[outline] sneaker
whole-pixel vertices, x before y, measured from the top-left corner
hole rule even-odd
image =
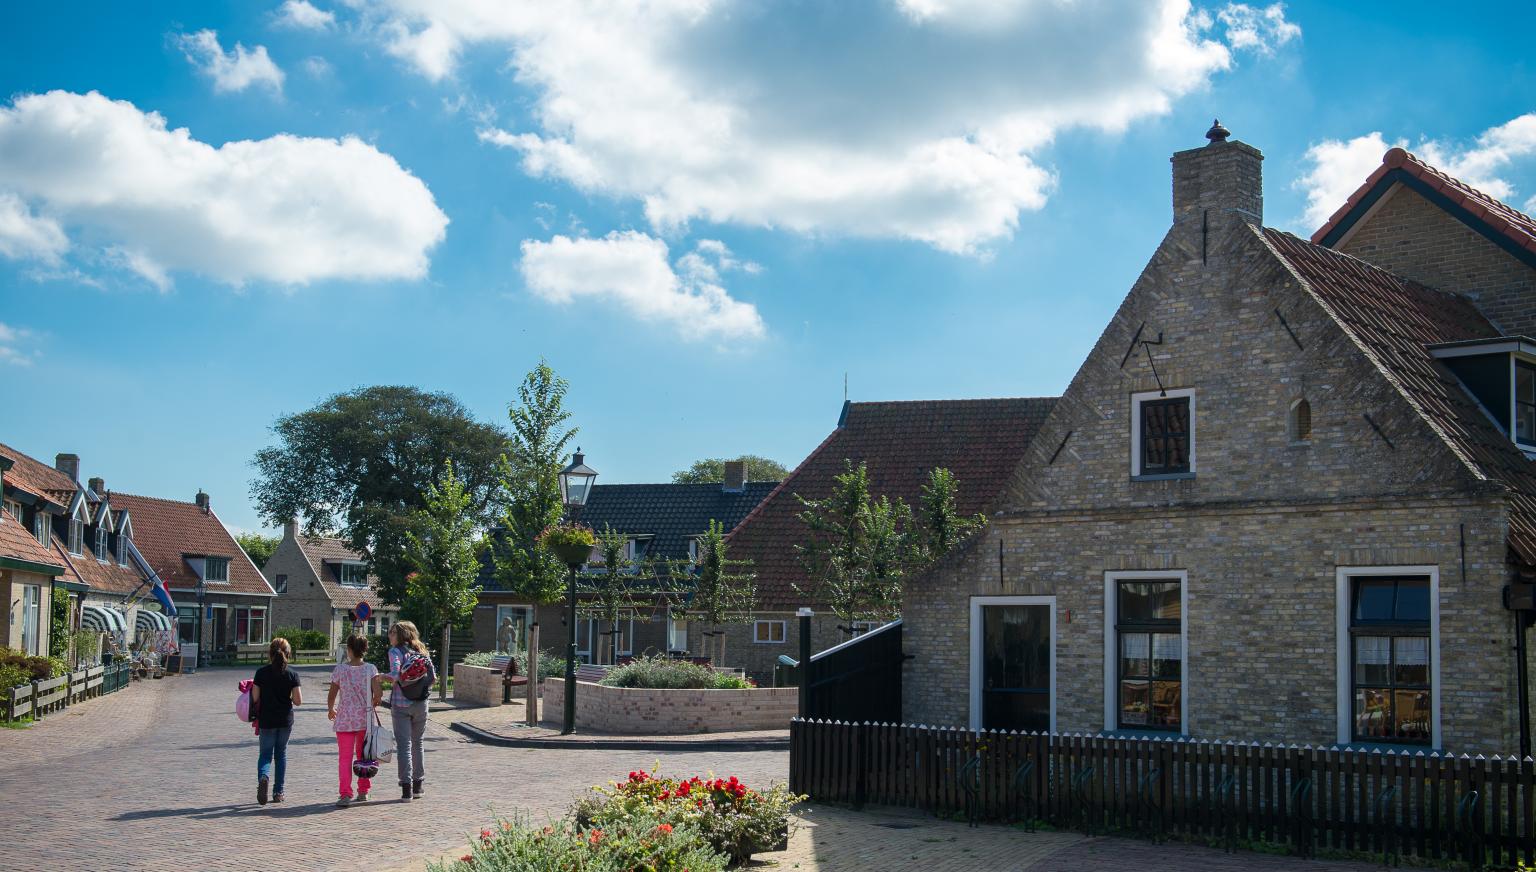
[[[408,801],[412,799],[412,787],[408,784],[403,784],[401,787],[401,801]]]
[[[335,805],[339,807],[344,807],[349,806],[352,802],[354,798],[350,795],[340,795]]]
[[[258,781],[257,801],[260,805],[264,805],[268,803],[268,795],[270,783],[269,777],[265,776],[261,776]]]
[[[368,792],[359,792],[356,798],[356,802],[363,803],[368,801]]]
[[[412,799],[420,799],[424,796],[423,784],[423,780],[414,780],[412,787]]]
[[[275,803],[282,803],[284,800],[284,793],[276,793],[272,795],[270,802]]]

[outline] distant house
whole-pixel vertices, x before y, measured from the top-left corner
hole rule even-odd
[[[713,520],[729,531],[772,491],[777,482],[747,482],[745,463],[727,462],[724,483],[692,484],[596,484],[578,520],[601,534],[605,527],[628,537],[627,557],[633,566],[645,560],[691,562],[695,555],[694,544]],[[473,617],[476,650],[500,650],[525,648],[527,627],[536,618],[540,624],[540,647],[561,649],[569,643],[564,606],[560,603],[538,605],[511,593],[497,577],[489,550],[482,559],[480,602]],[[620,621],[617,639],[619,656],[701,650],[699,628],[670,619],[663,608],[647,608]],[[607,635],[613,630],[590,618],[579,618],[577,630],[578,656],[582,662],[609,662]]]
[[[285,523],[282,540],[261,571],[276,593],[273,605],[273,626],[317,630],[328,635],[332,649],[339,647],[353,630],[357,604],[367,603],[371,614],[359,629],[368,634],[383,634],[398,617],[398,606],[385,603],[377,592],[378,577],[368,573],[363,556],[347,547],[341,539],[325,537],[307,537],[300,532],[296,522]]]
[[[50,629],[49,606],[55,584],[67,571],[51,547],[52,515],[65,508],[34,491],[35,486],[17,480],[12,474],[17,452],[0,445],[0,489],[4,496],[4,510],[0,514],[0,594],[7,606],[7,619],[0,633],[0,645],[34,655],[48,654]]]
[[[957,505],[962,514],[980,513],[993,505],[1002,493],[1010,472],[1023,456],[1055,402],[1050,397],[892,402],[845,402],[835,429],[727,538],[731,558],[752,560],[757,574],[758,612],[755,621],[727,629],[725,661],[761,678],[769,676],[779,655],[800,656],[796,609],[809,606],[814,610],[812,648],[819,652],[876,626],[863,623],[850,627],[836,619],[818,599],[795,548],[806,541],[809,528],[797,517],[804,509],[796,495],[812,500],[828,496],[847,461],[867,464],[872,494],[900,498],[915,507],[932,468],[945,467],[955,474],[959,489]]]
[[[259,570],[211,508],[209,495],[199,491],[191,503],[111,491],[109,504],[132,515],[135,545],[155,574],[164,581],[177,610],[178,638],[183,645],[197,645],[203,660],[243,649],[254,650],[269,642],[271,606],[274,594]]]

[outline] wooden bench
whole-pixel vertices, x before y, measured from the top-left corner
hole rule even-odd
[[[528,675],[520,674],[515,658],[510,655],[499,655],[492,658],[490,668],[502,673],[504,683],[509,686],[519,686],[528,684]]]
[[[605,665],[591,664],[580,664],[576,671],[576,677],[578,681],[594,683],[600,682],[606,675],[610,667]]]

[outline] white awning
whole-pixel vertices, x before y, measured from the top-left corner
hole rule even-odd
[[[126,622],[122,614],[113,609],[104,606],[93,604],[82,605],[81,622],[83,628],[90,630],[118,635],[124,634],[126,630]]]

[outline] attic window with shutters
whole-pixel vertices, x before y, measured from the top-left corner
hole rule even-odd
[[[1144,481],[1193,478],[1195,474],[1195,398],[1193,389],[1177,389],[1132,394],[1131,449],[1131,473],[1133,480]]]
[[[1312,415],[1309,401],[1303,398],[1291,403],[1288,428],[1290,440],[1293,444],[1305,444],[1310,442],[1312,435]]]

